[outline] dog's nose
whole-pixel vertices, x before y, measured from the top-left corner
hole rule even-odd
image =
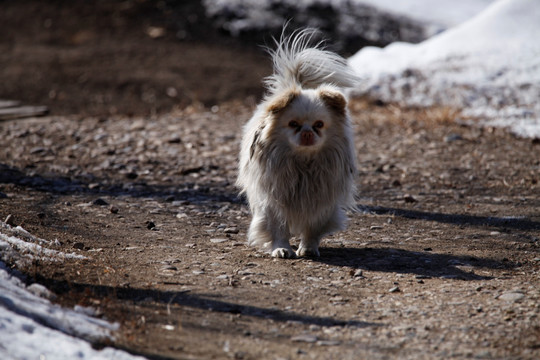
[[[305,146],[310,146],[314,144],[315,142],[315,136],[312,130],[302,130],[300,134],[300,145]]]

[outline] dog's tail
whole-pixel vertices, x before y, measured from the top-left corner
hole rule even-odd
[[[275,94],[281,90],[295,86],[303,88],[316,88],[324,84],[330,84],[342,88],[354,87],[360,80],[342,57],[335,53],[324,49],[322,40],[312,46],[314,37],[320,32],[316,29],[308,28],[303,30],[295,31],[289,37],[283,33],[279,41],[275,40],[277,46],[275,50],[268,49],[273,61],[274,73],[265,79],[265,84],[271,94]]]

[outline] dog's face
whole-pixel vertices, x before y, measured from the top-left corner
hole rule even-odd
[[[283,140],[284,136],[294,151],[312,153],[320,149],[332,137],[332,133],[340,130],[344,123],[346,100],[340,92],[331,87],[322,87],[324,88],[296,91],[290,92],[272,102],[269,108],[273,116],[272,132]]]

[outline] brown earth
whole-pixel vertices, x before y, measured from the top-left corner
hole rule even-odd
[[[104,318],[122,325],[112,345],[156,359],[309,359],[469,358],[532,359],[540,357],[540,196],[540,149],[537,141],[517,138],[503,131],[458,124],[459,112],[447,108],[413,109],[359,99],[351,101],[359,169],[359,211],[351,214],[349,229],[324,239],[319,259],[277,260],[244,245],[249,218],[248,208],[234,186],[241,126],[250,116],[255,101],[261,94],[260,79],[270,71],[260,52],[210,33],[200,41],[145,36],[147,26],[161,27],[168,23],[156,14],[155,23],[147,23],[149,2],[95,2],[81,8],[63,3],[6,2],[1,13],[2,29],[18,25],[2,43],[0,98],[12,98],[50,106],[52,116],[0,122],[0,217],[44,239],[57,240],[54,249],[86,255],[86,260],[20,262],[3,256],[5,261],[56,292],[58,302],[66,306],[81,305],[96,307]],[[86,24],[92,36],[78,44],[65,43],[79,24]],[[103,67],[95,54],[101,50],[115,60]],[[75,21],[75,15],[100,13],[94,20]],[[53,26],[58,13],[72,25]],[[104,35],[105,24],[118,24],[120,29]],[[177,89],[177,97],[164,96],[168,87]],[[86,73],[86,81],[79,87],[74,80]],[[154,89],[154,96],[144,96],[144,89]]]

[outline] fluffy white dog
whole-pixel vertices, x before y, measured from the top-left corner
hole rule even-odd
[[[290,37],[282,35],[276,50],[270,50],[274,66],[274,73],[265,80],[268,93],[244,128],[237,184],[247,197],[253,216],[248,235],[248,243],[270,250],[273,257],[290,258],[297,256],[319,256],[319,244],[322,237],[334,231],[344,229],[346,221],[345,210],[353,207],[356,170],[354,145],[346,99],[340,89],[353,86],[358,80],[343,58],[336,54],[321,48],[321,43],[309,46],[317,30],[307,29],[293,33]],[[301,240],[296,255],[288,241],[291,236],[299,236]]]

